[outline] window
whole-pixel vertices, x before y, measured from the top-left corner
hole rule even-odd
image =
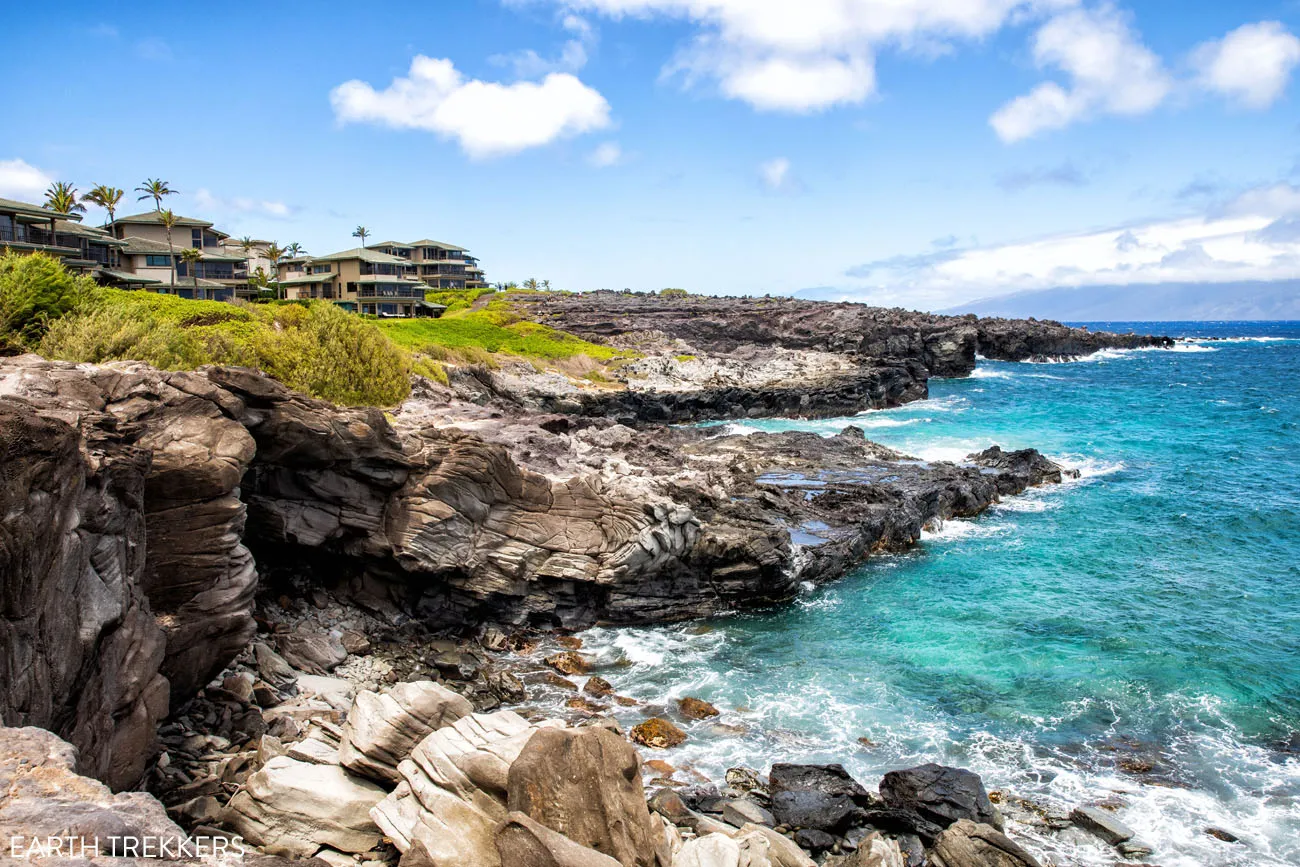
[[[165,255],[146,255],[146,267],[169,267],[170,265],[169,256]]]
[[[191,235],[191,247],[202,249],[203,245],[203,233],[201,228],[193,228]]]

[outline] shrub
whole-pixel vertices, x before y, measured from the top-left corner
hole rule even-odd
[[[39,345],[39,352],[47,357],[80,362],[100,363],[118,360],[139,360],[162,369],[171,370],[193,368],[208,361],[209,357],[200,342],[182,328],[171,323],[152,321],[127,308],[105,306],[90,309],[79,315],[66,316],[54,322]]]
[[[23,349],[35,348],[52,323],[80,305],[94,286],[90,278],[71,275],[58,260],[42,253],[28,254],[6,252],[0,255],[0,349],[7,343]]]

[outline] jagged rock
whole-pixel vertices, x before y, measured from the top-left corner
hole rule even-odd
[[[1070,819],[1077,825],[1112,845],[1119,844],[1132,838],[1135,832],[1109,812],[1099,807],[1087,806],[1080,806],[1073,809],[1070,814]]]
[[[509,768],[538,728],[511,711],[503,711],[492,714],[472,714],[427,735],[398,767],[402,779],[397,788],[372,810],[372,817],[403,855],[404,861],[429,867],[502,866],[495,844],[495,831],[505,819]]]
[[[842,832],[862,816],[862,808],[872,804],[871,795],[838,764],[820,765],[804,765],[775,763],[770,773],[771,811],[778,824],[827,832]]]
[[[630,734],[632,741],[641,745],[660,749],[671,748],[679,745],[685,741],[687,737],[683,731],[669,721],[659,717],[653,717],[633,727]]]
[[[373,783],[347,774],[338,764],[312,764],[281,756],[272,759],[260,770],[252,775],[228,803],[222,822],[247,840],[270,854],[298,857],[312,856],[324,845],[342,852],[357,853],[369,851],[380,842],[379,829],[370,816],[370,810],[384,799],[386,792]]]
[[[859,842],[856,849],[849,855],[833,860],[827,860],[825,867],[907,867],[907,861],[898,843],[883,837],[877,832],[872,832],[863,837]]]
[[[911,811],[944,828],[961,819],[987,824],[1001,830],[1003,826],[1003,819],[991,802],[979,776],[966,770],[930,763],[914,768],[886,773],[880,785],[880,793],[886,804],[891,808]]]
[[[614,691],[612,684],[607,680],[598,676],[591,676],[583,686],[583,691],[592,696],[601,697],[612,695]]]
[[[836,836],[820,830],[809,828],[803,828],[793,832],[793,840],[803,849],[816,854],[829,850],[833,847],[836,841]]]
[[[688,719],[697,720],[718,716],[720,713],[716,707],[710,703],[697,698],[685,697],[677,702],[679,712]]]
[[[626,741],[600,727],[572,729],[544,728],[534,733],[508,771],[508,804],[511,811],[525,814],[574,841],[615,858],[624,867],[655,867],[656,841],[641,781],[639,755]]]
[[[749,824],[771,827],[776,826],[776,821],[772,813],[760,806],[750,801],[744,800],[729,800],[722,803],[721,815],[725,821],[739,828]]]
[[[797,845],[786,837],[769,828],[748,823],[740,829],[737,839],[741,850],[740,867],[815,867],[815,862]]]
[[[77,749],[48,731],[33,727],[17,728],[0,728],[0,835],[5,853],[26,853],[35,842],[55,838],[70,838],[89,847],[98,839],[101,854],[111,854],[109,838],[129,836],[165,841],[170,850],[189,838],[168,816],[162,804],[146,793],[136,792],[113,794],[103,783],[76,774]],[[14,863],[26,862],[20,856]]]
[[[381,694],[365,691],[358,694],[344,726],[340,755],[341,763],[352,772],[385,783],[394,784],[402,780],[397,766],[426,735],[473,713],[473,707],[467,699],[433,682],[403,682]]]
[[[512,867],[618,867],[618,861],[593,849],[578,844],[522,813],[511,812],[496,835],[496,845],[502,864]]]
[[[316,675],[324,675],[346,659],[347,653],[338,639],[332,636],[316,633],[296,632],[274,636],[277,649],[283,659],[296,669]]]
[[[739,867],[741,855],[740,845],[735,839],[719,833],[711,833],[686,841],[672,862],[672,867]]]
[[[574,651],[563,651],[546,657],[545,662],[561,674],[573,676],[586,674],[590,667],[586,659]]]
[[[282,657],[266,644],[262,642],[255,642],[252,646],[254,657],[260,676],[271,683],[281,685],[294,682],[298,676],[298,672]]]
[[[1035,858],[991,825],[976,823],[968,819],[961,819],[952,824],[939,836],[929,854],[930,864],[934,867],[1041,867]]]

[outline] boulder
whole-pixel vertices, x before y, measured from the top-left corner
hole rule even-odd
[[[722,805],[721,813],[724,820],[738,828],[750,824],[772,827],[776,824],[773,814],[767,810],[751,801],[741,799],[725,801]]]
[[[830,849],[835,845],[836,837],[826,832],[809,828],[803,828],[794,832],[793,841],[803,849],[816,854],[824,852]]]
[[[659,749],[664,749],[678,746],[687,739],[685,732],[667,720],[659,717],[653,717],[633,727],[630,733],[630,737],[633,742],[646,746]]]
[[[612,684],[607,680],[598,676],[591,676],[583,686],[583,691],[588,694],[597,697],[601,697],[612,695],[614,691]]]
[[[907,861],[898,843],[883,837],[877,832],[872,832],[862,839],[854,852],[837,863],[835,867],[906,867]]]
[[[291,633],[274,636],[276,647],[282,657],[297,670],[322,676],[344,661],[348,654],[338,639],[332,636],[318,633],[299,631]]]
[[[534,733],[508,771],[508,805],[511,811],[522,813],[581,845],[609,855],[625,867],[655,867],[658,846],[642,786],[639,755],[625,740],[597,726],[575,729],[543,728]]]
[[[370,812],[375,822],[403,854],[404,863],[434,867],[502,867],[494,835],[509,812],[506,805],[509,769],[538,728],[511,711],[503,711],[491,714],[472,714],[428,734],[398,766],[401,783]]]
[[[431,681],[402,682],[383,693],[364,691],[357,695],[343,727],[340,762],[353,773],[388,784],[395,784],[402,779],[396,767],[427,734],[471,714],[474,709],[467,699]]]
[[[686,841],[672,862],[672,867],[739,867],[741,855],[740,844],[732,838],[716,832]]]
[[[880,784],[880,792],[886,804],[892,808],[912,811],[943,828],[961,819],[987,824],[1001,830],[1003,826],[1002,817],[992,804],[979,776],[971,771],[929,763],[914,768],[886,773]]]
[[[1112,845],[1116,845],[1131,839],[1135,832],[1109,812],[1099,807],[1089,806],[1080,806],[1071,811],[1070,818],[1073,823]]]
[[[28,851],[34,842],[54,838],[71,838],[80,852],[82,843],[88,848],[98,839],[102,854],[108,854],[109,838],[128,836],[165,841],[170,849],[189,838],[168,816],[162,804],[144,792],[114,794],[104,784],[76,773],[77,749],[50,732],[34,727],[18,728],[0,728],[0,836],[5,854]],[[17,857],[12,863],[21,865],[25,860]]]
[[[961,819],[952,824],[939,836],[929,854],[929,860],[932,867],[1041,867],[1035,858],[992,826]]]
[[[820,765],[803,765],[778,763],[773,765],[769,778],[771,797],[771,811],[778,824],[840,834],[861,818],[863,807],[872,805],[872,796],[838,764]]]
[[[720,713],[716,707],[707,701],[692,697],[684,697],[677,702],[679,712],[688,719],[697,720],[718,716]]]
[[[769,828],[751,824],[741,828],[737,840],[741,850],[740,867],[815,867],[815,862],[797,845],[789,839]]]
[[[315,764],[298,761],[286,755],[271,759],[262,769],[251,775],[227,805],[223,822],[247,840],[268,853],[292,857],[312,856],[324,845],[345,853],[365,852],[377,846],[381,839],[379,829],[370,816],[370,810],[384,799],[386,792],[371,782],[349,775],[337,764]]]
[[[590,666],[586,659],[578,653],[573,651],[562,651],[546,657],[545,662],[561,674],[573,676],[586,674],[589,670]]]
[[[582,846],[521,813],[511,812],[496,834],[496,845],[502,864],[512,867],[618,867],[618,861],[593,849]]]

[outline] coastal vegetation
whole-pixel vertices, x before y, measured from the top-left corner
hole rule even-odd
[[[492,368],[516,359],[605,383],[600,367],[621,360],[627,354],[521,317],[504,294],[484,288],[431,293],[430,299],[448,307],[440,319],[379,320],[350,314],[330,302],[277,301],[255,304],[188,300],[173,295],[101,288],[88,277],[72,275],[59,261],[46,255],[0,254],[0,353],[36,352],[51,358],[81,362],[142,361],[163,369],[192,369],[209,363],[257,367],[292,388],[343,405],[393,405],[407,397],[412,372],[447,384],[447,365],[483,364]],[[180,254],[193,273],[194,251],[187,249]]]

